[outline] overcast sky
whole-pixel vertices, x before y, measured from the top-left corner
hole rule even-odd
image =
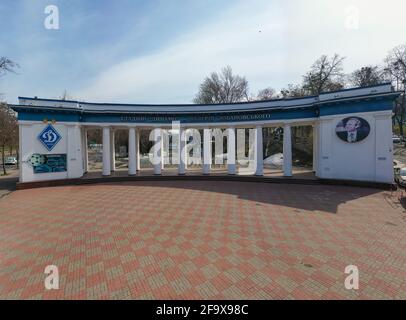
[[[234,72],[247,77],[252,94],[269,85],[279,90],[289,83],[299,83],[302,76],[320,55],[338,53],[345,57],[345,71],[349,72],[364,65],[381,63],[389,50],[395,46],[406,43],[405,0],[239,0],[150,0],[146,1],[122,0],[109,1],[105,0],[1,0],[0,5],[0,56],[5,56],[19,63],[18,75],[8,74],[0,79],[0,91],[8,102],[16,104],[18,96],[33,96],[58,98],[66,89],[70,97],[86,101],[136,103],[191,103],[200,83],[205,76],[227,65],[232,66]],[[44,27],[45,7],[51,4],[59,8],[59,30],[49,30]]]

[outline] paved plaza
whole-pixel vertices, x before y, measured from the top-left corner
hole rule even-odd
[[[0,198],[0,298],[5,299],[394,299],[406,299],[406,212],[399,193],[374,189],[338,186],[275,184],[208,181],[162,181],[158,182],[133,182],[32,189],[12,192]],[[57,265],[59,272],[59,290],[45,290],[44,285],[46,265]],[[359,290],[347,290],[344,286],[347,265],[356,265],[360,273]]]

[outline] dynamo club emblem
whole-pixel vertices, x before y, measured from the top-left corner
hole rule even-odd
[[[38,138],[47,149],[50,152],[61,139],[61,136],[55,129],[52,125],[48,125],[40,134]]]

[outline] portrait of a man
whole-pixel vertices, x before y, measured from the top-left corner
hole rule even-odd
[[[363,140],[369,135],[370,129],[369,123],[364,119],[357,117],[350,117],[342,120],[337,124],[336,131],[337,136],[342,140],[349,143],[355,143]]]

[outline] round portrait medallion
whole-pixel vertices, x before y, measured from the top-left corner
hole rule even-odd
[[[339,138],[344,141],[350,143],[355,143],[363,140],[369,135],[370,131],[370,126],[368,122],[364,119],[359,117],[349,117],[342,120],[337,124],[336,129],[336,133]]]

